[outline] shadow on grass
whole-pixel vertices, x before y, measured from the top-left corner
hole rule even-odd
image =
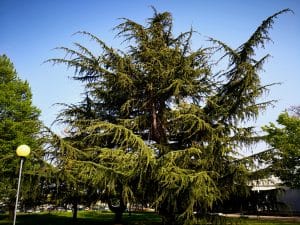
[[[71,213],[65,212],[50,213],[30,214],[22,214],[17,216],[17,221],[16,225],[113,225],[114,214],[110,213],[104,213],[92,211],[86,212],[79,212],[77,221],[73,221]],[[130,216],[127,212],[123,217],[123,225],[162,225],[161,218],[157,214],[153,213],[131,213]],[[228,218],[225,224],[230,225],[300,225],[300,222],[294,222],[272,221],[256,219],[240,218]],[[13,222],[8,220],[7,215],[0,215],[0,225],[11,225]],[[214,224],[223,224],[218,222]],[[199,223],[202,224],[207,224],[205,223]]]
[[[16,225],[69,225],[98,225],[102,225],[106,224],[109,225],[113,224],[112,219],[113,217],[109,215],[101,216],[101,218],[79,218],[75,221],[69,216],[65,215],[53,214],[26,214],[22,215],[17,215]],[[0,217],[0,225],[10,225],[13,223],[6,218]]]
[[[79,218],[75,221],[73,221],[70,213],[53,213],[49,214],[45,213],[37,214],[22,214],[17,216],[16,225],[113,225],[114,215],[111,213],[87,212],[78,214]],[[132,213],[131,215],[127,214],[124,214],[123,219],[123,225],[161,225],[161,219],[155,214],[149,213]],[[9,221],[6,216],[0,215],[0,225],[11,225],[13,221]]]

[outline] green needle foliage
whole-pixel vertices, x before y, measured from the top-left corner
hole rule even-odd
[[[192,49],[191,43],[192,37],[195,33],[192,29],[177,36],[173,34],[173,16],[168,12],[159,13],[153,7],[154,15],[143,25],[126,18],[115,28],[118,38],[122,38],[127,45],[126,52],[108,46],[98,37],[88,32],[78,32],[95,42],[101,53],[97,54],[76,42],[74,49],[63,47],[57,48],[66,53],[66,57],[50,59],[53,64],[65,64],[75,71],[73,78],[85,84],[87,98],[77,105],[67,106],[57,119],[67,125],[69,130],[68,137],[63,140],[58,141],[62,158],[59,159],[76,179],[89,183],[100,190],[103,196],[119,199],[119,206],[135,201],[151,203],[164,218],[164,224],[193,224],[196,220],[194,212],[203,215],[231,194],[246,190],[248,173],[245,164],[234,157],[240,147],[255,141],[253,127],[243,127],[244,122],[256,119],[260,111],[273,102],[258,102],[259,98],[268,90],[268,85],[261,84],[259,74],[268,55],[259,59],[255,59],[255,49],[264,46],[270,39],[268,32],[277,16],[291,10],[285,9],[267,18],[246,42],[235,50],[224,43],[214,39],[210,40],[214,47]],[[229,66],[216,71],[213,61],[215,49],[222,52],[221,61]]]

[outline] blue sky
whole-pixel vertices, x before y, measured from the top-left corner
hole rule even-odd
[[[174,32],[188,31],[192,26],[199,34],[195,35],[192,43],[195,48],[210,45],[205,40],[209,36],[220,40],[235,48],[247,40],[249,36],[264,19],[281,9],[289,8],[295,12],[281,15],[276,21],[273,28],[270,32],[273,42],[268,43],[265,49],[259,52],[260,56],[269,52],[272,56],[264,67],[265,71],[261,73],[263,83],[283,82],[282,84],[271,88],[270,92],[266,99],[277,99],[278,102],[259,117],[255,125],[259,126],[275,121],[279,113],[293,105],[300,105],[300,1],[296,0],[190,0],[148,0],[112,0],[108,1],[94,0],[26,0],[22,1],[14,0],[0,0],[0,54],[6,54],[13,62],[20,78],[28,81],[31,87],[33,95],[33,103],[42,110],[41,118],[48,127],[55,118],[59,108],[52,104],[59,103],[75,103],[80,101],[82,89],[80,84],[70,79],[72,71],[63,66],[53,66],[49,64],[43,64],[43,60],[62,55],[52,49],[59,46],[66,46],[71,47],[75,41],[89,45],[83,37],[71,35],[78,31],[88,31],[98,36],[107,43],[116,48],[123,48],[120,44],[121,40],[115,38],[115,33],[112,29],[120,22],[119,18],[126,17],[143,24],[152,14],[151,4],[160,12],[167,11],[172,13],[174,20]]]

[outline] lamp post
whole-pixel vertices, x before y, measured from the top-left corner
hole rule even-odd
[[[14,213],[13,225],[15,225],[16,221],[16,217],[18,202],[20,188],[21,180],[22,169],[25,158],[30,154],[30,147],[26,145],[21,145],[17,147],[16,151],[17,157],[18,155],[21,159],[20,164],[19,174],[18,183],[17,189],[16,200],[15,206]]]

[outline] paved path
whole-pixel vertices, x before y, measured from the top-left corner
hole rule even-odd
[[[300,222],[300,217],[284,216],[266,216],[250,215],[233,214],[222,214],[227,217],[232,217],[239,218],[239,217],[244,218],[259,219],[266,220],[270,220],[287,221]]]

